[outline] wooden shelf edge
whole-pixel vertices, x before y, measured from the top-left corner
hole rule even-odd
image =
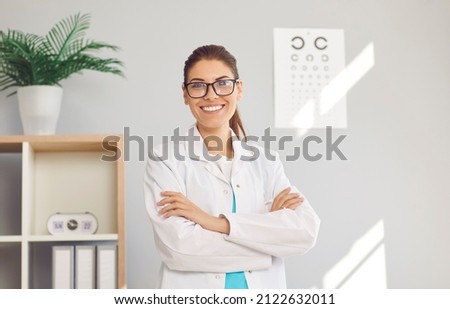
[[[100,151],[113,150],[115,145],[124,139],[122,134],[92,134],[90,135],[43,135],[39,136],[35,135],[0,136],[0,152],[22,152],[22,143],[29,143],[32,147],[34,151]]]
[[[0,243],[12,243],[16,242],[18,243],[22,242],[23,238],[22,236],[18,235],[1,235],[0,238]]]
[[[94,234],[92,235],[31,235],[25,238],[30,242],[58,242],[65,241],[76,242],[81,241],[79,242],[90,241],[118,241],[118,234]]]

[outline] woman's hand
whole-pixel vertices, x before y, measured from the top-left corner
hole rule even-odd
[[[304,199],[299,193],[290,193],[291,189],[291,188],[288,187],[279,193],[275,198],[272,205],[271,212],[286,208],[294,210],[303,203]]]
[[[158,211],[164,218],[168,218],[172,216],[180,216],[200,225],[205,229],[222,233],[229,234],[229,223],[227,219],[223,217],[216,217],[212,216],[193,203],[182,194],[178,192],[168,191],[164,191],[160,193],[164,198],[157,203],[157,206],[164,206]]]

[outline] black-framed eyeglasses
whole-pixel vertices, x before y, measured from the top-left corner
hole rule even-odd
[[[237,83],[241,81],[238,79],[222,79],[212,83],[208,83],[196,81],[183,84],[188,94],[192,98],[200,98],[205,97],[208,91],[208,87],[211,85],[216,95],[220,96],[224,96],[231,95],[234,91],[236,82]]]

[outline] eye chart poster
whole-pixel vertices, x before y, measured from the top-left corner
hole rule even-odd
[[[342,88],[344,84],[345,56],[344,31],[340,29],[316,29],[274,28],[274,84],[275,106],[275,128],[323,128],[330,126],[337,128],[347,128],[347,116],[345,92]]]

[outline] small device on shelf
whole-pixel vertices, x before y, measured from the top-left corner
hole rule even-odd
[[[57,213],[49,217],[47,224],[47,227],[50,234],[55,235],[80,234],[93,234],[97,231],[98,223],[96,217],[92,213],[86,212],[84,213]]]

